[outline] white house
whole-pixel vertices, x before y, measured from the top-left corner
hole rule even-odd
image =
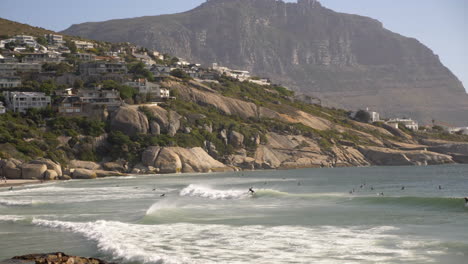
[[[370,121],[371,123],[375,122],[380,121],[380,114],[378,112],[370,111],[369,108],[366,108],[366,112],[368,113],[370,117]]]
[[[47,96],[43,93],[33,92],[4,92],[5,97],[8,109],[9,109],[15,112],[20,112],[24,113],[28,109],[36,108],[37,109],[44,108],[51,105],[51,97]]]
[[[54,45],[61,45],[65,43],[65,42],[62,35],[52,34],[45,34],[45,38],[46,38],[49,44]]]
[[[399,124],[403,124],[406,128],[414,131],[418,131],[419,130],[419,126],[418,122],[408,118],[398,118],[394,119],[391,119],[386,122],[388,125],[396,123]]]
[[[149,94],[152,98],[157,99],[166,99],[170,97],[170,90],[167,88],[163,88],[159,85],[148,81],[149,80],[143,79],[137,79],[131,82],[127,82],[124,84],[134,88],[137,89],[140,94]]]
[[[14,37],[15,41],[17,41],[21,44],[22,44],[29,46],[34,47],[38,44],[37,43],[34,38],[34,37],[26,35],[17,35],[15,36]]]
[[[21,78],[17,77],[0,77],[0,88],[13,88],[20,87],[22,83],[21,80]]]
[[[94,48],[94,44],[93,43],[84,41],[79,41],[75,40],[73,41],[78,49],[84,49],[82,50],[89,49],[90,49]]]
[[[3,102],[0,101],[0,114],[5,114],[6,113],[6,109],[4,105],[3,106]]]

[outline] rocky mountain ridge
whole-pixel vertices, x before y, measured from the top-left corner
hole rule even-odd
[[[249,70],[256,74],[269,77],[276,82],[290,87],[299,92],[321,98],[324,105],[348,109],[371,108],[388,117],[397,116],[408,116],[428,124],[433,119],[444,121],[458,125],[465,125],[468,120],[468,97],[460,81],[445,67],[431,50],[415,39],[404,37],[385,29],[380,22],[367,17],[338,13],[324,7],[316,0],[299,0],[297,4],[273,0],[211,0],[192,10],[179,14],[116,20],[75,25],[64,31],[68,34],[115,42],[128,41],[208,65],[214,62],[233,68]]]

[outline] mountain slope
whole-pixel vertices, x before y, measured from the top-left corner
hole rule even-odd
[[[0,19],[0,35],[9,36],[19,34],[23,34],[35,36],[41,36],[45,34],[51,34],[55,32],[42,28],[38,27],[34,27],[29,25],[16,22],[1,18]]]
[[[432,51],[414,39],[404,37],[384,29],[380,22],[366,17],[337,13],[323,7],[316,0],[301,0],[297,3],[288,3],[272,0],[210,0],[194,10],[180,14],[135,18],[74,25],[63,32],[67,34],[115,42],[128,41],[208,65],[214,61],[233,68],[246,69],[260,75],[265,76],[301,92],[321,98],[327,105],[352,109],[370,107],[380,112],[385,116],[410,116],[427,123],[432,119],[443,120],[457,124],[466,124],[468,120],[468,97],[461,83],[440,61]]]

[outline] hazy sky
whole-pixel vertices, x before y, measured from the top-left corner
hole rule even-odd
[[[468,89],[468,0],[320,0],[323,5],[336,11],[364,15],[380,20],[386,28],[403,35],[416,38],[433,50],[441,59],[443,63],[455,73]],[[206,1],[203,0],[82,0],[78,1],[58,0],[0,0],[0,17],[58,31],[66,29],[73,24],[92,21],[100,21],[118,18],[126,18],[150,15],[167,14],[189,10]]]

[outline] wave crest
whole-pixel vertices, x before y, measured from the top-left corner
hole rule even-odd
[[[242,199],[250,197],[248,191],[242,190],[221,190],[213,189],[209,187],[195,184],[191,184],[179,192],[180,196],[197,197],[210,199],[217,200]]]

